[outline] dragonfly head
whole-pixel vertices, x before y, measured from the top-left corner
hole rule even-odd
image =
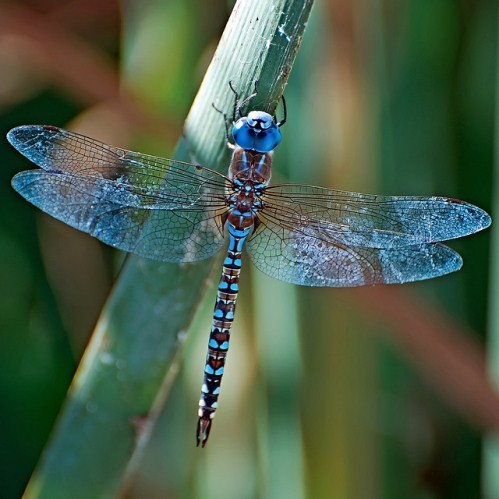
[[[252,150],[262,153],[267,153],[273,150],[281,141],[281,133],[279,127],[271,115],[262,111],[251,111],[246,117],[242,117],[234,123],[232,132],[234,140],[237,145],[247,150]]]

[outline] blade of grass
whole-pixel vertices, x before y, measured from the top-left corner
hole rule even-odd
[[[121,489],[125,475],[130,479],[140,452],[148,438],[159,408],[166,398],[179,366],[186,332],[206,289],[206,281],[211,268],[209,262],[181,265],[169,265],[132,257],[128,261],[104,310],[73,382],[66,402],[51,440],[26,490],[25,497],[68,498],[115,497]],[[259,81],[259,94],[254,103],[255,107],[273,112],[286,83],[304,31],[313,0],[241,0],[236,5],[186,122],[184,138],[180,141],[175,158],[186,158],[186,151],[193,151],[198,162],[222,169],[226,168],[228,155],[225,149],[223,124],[219,114],[213,110],[212,104],[230,110],[233,98],[227,82],[232,79],[242,95],[247,95],[257,78]]]
[[[499,268],[497,256],[499,252],[499,232],[493,229],[491,243],[491,263],[489,309],[488,369],[491,380],[497,391],[499,387],[499,310],[497,305],[499,293]],[[482,479],[483,483],[483,494],[486,499],[493,499],[499,495],[499,430],[486,435],[484,442]],[[499,59],[496,54],[496,69],[495,134],[494,171],[493,199],[495,200],[491,214],[497,219],[499,212],[499,96]],[[497,24],[499,27],[499,17],[497,17]],[[499,37],[499,30],[496,31]]]

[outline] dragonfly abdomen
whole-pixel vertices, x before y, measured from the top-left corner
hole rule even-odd
[[[197,434],[197,445],[205,446],[211,427],[211,422],[214,417],[218,402],[227,353],[229,346],[230,336],[239,288],[239,278],[242,264],[241,253],[246,238],[251,231],[252,226],[244,229],[238,229],[229,223],[229,244],[227,256],[224,261],[222,275],[218,287],[213,317],[213,323],[209,339],[203,382],[199,404]]]

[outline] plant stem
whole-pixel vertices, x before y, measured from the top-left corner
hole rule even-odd
[[[103,311],[68,394],[66,402],[50,442],[28,486],[25,497],[67,498],[114,497],[123,491],[123,484],[129,482],[159,410],[166,399],[180,364],[185,337],[197,307],[203,298],[212,265],[206,261],[194,264],[172,265],[130,257]],[[259,80],[259,93],[252,106],[272,113],[281,96],[298,50],[313,0],[240,0],[236,5],[186,121],[184,137],[179,144],[175,157],[182,160],[190,151],[200,163],[217,169],[227,168],[228,155],[225,146],[223,121],[211,104],[230,111],[234,97],[227,84],[231,79],[243,97],[251,91],[255,80]],[[194,439],[185,445],[194,445]]]

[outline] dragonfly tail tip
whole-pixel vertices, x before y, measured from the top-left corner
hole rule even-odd
[[[203,449],[207,442],[211,428],[212,420],[208,418],[203,417],[199,417],[197,427],[196,438],[197,446],[198,448],[200,444]]]

